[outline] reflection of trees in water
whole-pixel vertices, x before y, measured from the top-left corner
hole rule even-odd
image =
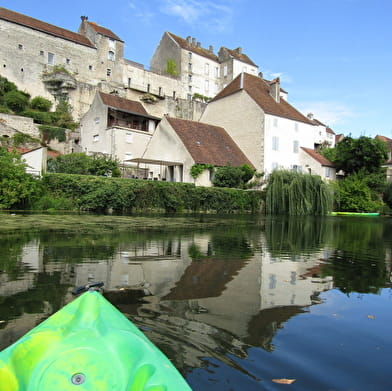
[[[333,225],[331,219],[325,218],[308,217],[280,218],[267,217],[265,221],[265,228],[264,230],[267,243],[267,247],[273,257],[286,256],[292,257],[297,255],[301,255],[316,251],[324,247],[326,242],[332,237]]]
[[[329,257],[328,262],[322,269],[323,275],[332,274],[335,286],[345,293],[355,292],[366,293],[377,293],[380,288],[386,287],[389,281],[387,270],[387,254],[391,252],[392,244],[391,236],[392,226],[390,219],[382,220],[378,219],[366,218],[359,219],[354,223],[352,219],[341,218],[335,225],[334,234],[332,245],[334,249],[333,254]]]

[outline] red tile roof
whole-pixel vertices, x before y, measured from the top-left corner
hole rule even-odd
[[[181,48],[208,58],[215,61],[218,61],[218,58],[214,53],[207,49],[201,47],[193,46],[191,43],[184,39],[172,33],[168,32],[165,33],[170,36]]]
[[[217,166],[224,166],[228,164],[236,166],[247,164],[253,167],[251,162],[247,158],[237,145],[227,133],[224,128],[204,123],[170,117],[166,117],[169,123],[178,135],[196,163],[205,164],[211,164]]]
[[[87,22],[96,32],[107,37],[123,42],[119,37],[110,30],[101,26],[94,22]]]
[[[307,153],[315,160],[321,164],[323,166],[334,167],[332,163],[327,159],[316,151],[308,148],[301,147],[301,149],[305,151]]]
[[[88,38],[82,35],[44,22],[10,10],[0,7],[0,18],[9,22],[17,24],[51,35],[58,37],[86,46],[90,47],[95,48],[94,46]]]
[[[241,78],[243,74],[243,88],[265,113],[290,119],[310,124],[314,124],[309,119],[288,103],[286,100],[282,99],[278,102],[270,95],[270,82],[267,82],[259,77],[246,73],[244,73],[237,76],[230,84],[214,97],[213,101],[217,100],[241,91]]]
[[[103,93],[104,92],[99,92],[102,102],[106,105],[119,110],[135,114],[138,114],[147,117],[151,117],[140,102],[129,100],[115,95]]]
[[[223,47],[220,49],[226,51],[229,55],[231,57],[238,60],[256,67],[258,66],[245,54],[244,55],[240,49],[241,48],[234,49],[234,50],[226,48],[227,47]]]

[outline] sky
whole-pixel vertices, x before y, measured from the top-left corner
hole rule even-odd
[[[288,101],[304,114],[311,112],[319,120],[333,129],[336,134],[342,133],[353,137],[382,135],[392,138],[392,22],[392,0],[117,0],[113,1],[93,0],[40,1],[28,0],[0,0],[0,6],[13,10],[72,31],[77,31],[80,24],[80,16],[85,15],[89,20],[110,29],[125,42],[125,58],[143,64],[148,70],[151,58],[164,32],[169,31],[184,38],[188,36],[195,37],[205,49],[212,45],[216,54],[221,46],[233,49],[240,47],[259,68],[265,78],[270,79],[280,76],[282,88],[288,92]]]

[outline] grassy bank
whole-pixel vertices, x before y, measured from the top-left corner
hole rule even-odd
[[[245,191],[236,189],[197,187],[192,184],[127,179],[65,174],[46,174],[42,180],[42,197],[34,203],[33,208],[41,210],[76,210],[100,212],[110,210],[121,212],[159,211],[171,213],[182,212],[208,212],[227,213],[248,212],[255,213],[260,211],[262,203],[262,193],[258,191]]]

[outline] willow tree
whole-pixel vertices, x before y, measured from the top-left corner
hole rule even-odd
[[[299,173],[286,170],[276,170],[270,175],[266,191],[266,214],[306,216],[304,215],[324,215],[331,211],[333,201],[332,192],[329,185],[322,180],[320,176]]]

